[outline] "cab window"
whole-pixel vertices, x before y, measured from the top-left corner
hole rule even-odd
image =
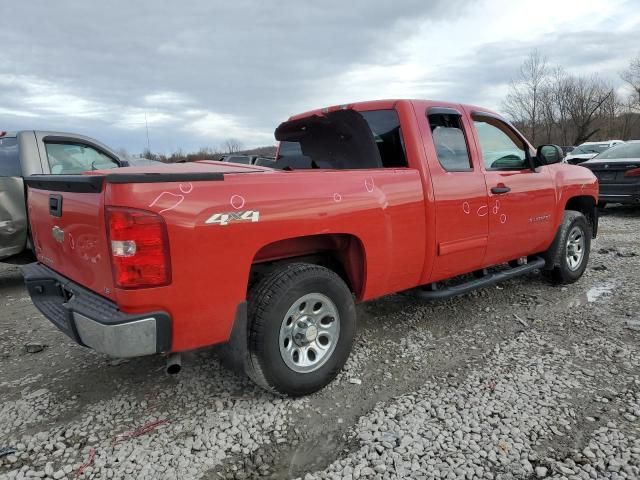
[[[527,159],[525,151],[525,142],[505,123],[495,118],[479,116],[473,115],[473,121],[477,132],[480,145],[482,158],[485,168],[489,170],[520,170],[528,168]]]
[[[21,176],[21,170],[18,152],[18,143],[16,137],[5,137],[0,139],[0,177],[17,177]]]
[[[467,171],[472,170],[472,165],[463,128],[460,114],[451,114],[433,113],[427,115],[438,160],[442,167],[448,171]]]
[[[46,142],[45,146],[51,174],[76,174],[91,170],[108,169],[115,168],[119,166],[116,160],[90,146],[82,144],[66,143],[52,143]]]
[[[340,169],[401,168],[408,166],[399,118],[395,110],[375,110],[358,112],[354,110],[347,109],[325,113],[322,117],[317,115],[282,123],[276,131],[276,136],[280,143],[275,168],[286,169],[303,169],[307,168]]]

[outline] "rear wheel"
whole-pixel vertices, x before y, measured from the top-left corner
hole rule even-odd
[[[566,211],[557,238],[552,247],[556,249],[553,255],[549,255],[552,259],[553,263],[552,276],[557,282],[566,284],[575,282],[582,276],[586,268],[589,257],[591,241],[591,229],[586,218],[582,213],[575,211]]]
[[[355,306],[350,290],[341,278],[331,270],[315,265],[299,263],[285,265],[262,279],[252,290],[249,297],[249,354],[246,366],[247,374],[257,383],[268,390],[292,396],[304,395],[317,391],[329,383],[343,367],[349,355],[355,333],[356,321]]]

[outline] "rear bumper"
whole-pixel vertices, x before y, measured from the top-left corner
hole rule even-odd
[[[171,318],[167,312],[150,312],[142,314],[129,314],[119,311],[116,304],[86,289],[39,263],[33,263],[23,267],[23,273],[26,285],[33,302],[43,315],[62,331],[79,344],[114,357],[131,357],[147,355],[169,351],[171,347]]]
[[[604,202],[631,204],[635,204],[640,205],[640,181],[639,183],[625,184],[612,184],[600,183],[599,201]]]

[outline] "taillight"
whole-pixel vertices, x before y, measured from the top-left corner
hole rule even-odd
[[[116,286],[122,288],[131,288],[154,287],[166,285],[171,282],[171,271],[169,245],[166,224],[161,216],[151,212],[117,207],[106,207],[106,217],[114,280]]]
[[[634,168],[626,171],[624,174],[625,177],[640,177],[640,168]]]

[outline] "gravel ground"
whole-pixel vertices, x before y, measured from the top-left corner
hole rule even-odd
[[[209,349],[185,355],[181,374],[167,377],[161,357],[115,360],[76,346],[47,322],[31,304],[16,266],[0,264],[0,478],[151,478],[156,479],[285,478],[320,479],[393,478],[518,479],[553,478],[640,478],[640,291],[635,289],[640,265],[640,209],[608,208],[601,218],[601,234],[593,244],[590,266],[582,280],[568,287],[556,287],[535,274],[447,301],[428,303],[397,294],[358,307],[359,331],[356,346],[345,370],[330,387],[305,399],[282,399],[261,391],[247,380],[226,372]],[[16,449],[10,455],[2,447]]]

